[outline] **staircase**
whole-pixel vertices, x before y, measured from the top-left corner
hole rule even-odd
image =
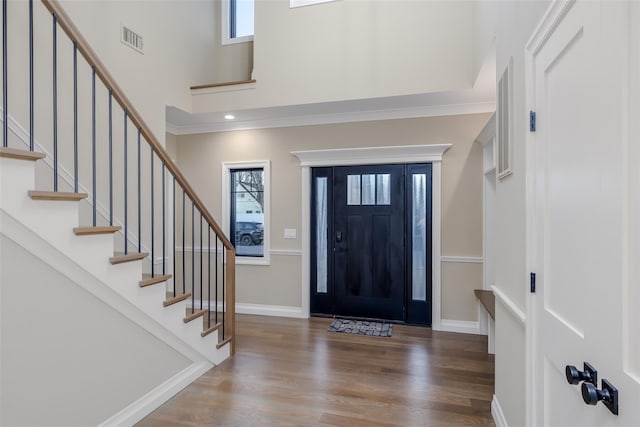
[[[235,249],[166,151],[58,3],[52,0],[28,1],[28,12],[23,16],[9,16],[6,0],[2,0],[3,43],[2,142],[0,149],[0,231],[14,240],[30,240],[56,254],[55,262],[79,268],[92,277],[101,288],[92,292],[115,308],[124,307],[130,317],[131,305],[139,324],[147,328],[148,332],[201,362],[199,374],[234,354]],[[39,102],[34,81],[39,77],[33,66],[47,60],[34,60],[34,37],[33,8],[43,4],[51,14],[53,26],[51,67],[53,71],[52,95],[53,105]],[[10,84],[7,21],[24,19],[29,29],[29,54],[22,73],[14,73],[16,80],[28,76],[28,84]],[[73,63],[57,64],[58,37],[65,37],[73,50]],[[29,117],[12,117],[11,98],[29,99]],[[45,133],[35,119],[43,108],[52,113],[53,129]],[[59,111],[58,96],[74,99],[71,111]],[[63,85],[58,75],[58,67],[67,67],[73,77]],[[78,82],[91,81],[91,93],[79,93]],[[121,124],[117,137],[114,131],[114,115]],[[82,110],[91,112],[89,121],[81,121]],[[100,92],[107,95],[108,104],[101,103]],[[82,70],[90,70],[89,75],[81,76]],[[16,93],[19,89],[25,87],[29,92]],[[59,138],[63,132],[73,138]],[[144,413],[154,408],[147,405]]]
[[[148,253],[113,254],[114,233],[120,229],[116,226],[78,227],[80,202],[86,198],[88,194],[40,191],[34,191],[35,181],[35,163],[45,157],[42,153],[6,148],[0,148],[0,190],[3,221],[17,222],[32,232],[116,292],[181,339],[185,344],[196,350],[213,364],[218,364],[230,356],[230,336],[222,343],[218,334],[222,322],[203,329],[203,322],[197,322],[206,315],[207,310],[194,310],[187,307],[187,299],[193,295],[189,293],[176,296],[167,293],[165,285],[172,275],[155,276],[143,275],[142,264]]]

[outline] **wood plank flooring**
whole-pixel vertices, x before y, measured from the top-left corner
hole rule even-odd
[[[490,412],[490,404],[494,388],[494,357],[487,354],[487,339],[482,336],[435,332],[428,328],[394,325],[392,338],[369,337],[326,332],[332,319],[314,318],[307,320],[238,315],[236,328],[237,338],[236,356],[215,367],[140,422],[137,426],[236,426],[240,427],[291,426],[335,426],[354,427],[411,426],[494,426]]]

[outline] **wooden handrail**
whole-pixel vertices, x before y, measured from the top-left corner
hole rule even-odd
[[[166,167],[186,193],[198,208],[204,218],[214,231],[227,250],[235,251],[234,247],[221,228],[214,219],[201,200],[160,143],[131,102],[93,50],[57,0],[41,0],[45,6],[57,19],[58,24],[65,32],[71,40],[76,42],[78,50],[85,59],[94,69],[97,75],[107,87],[112,89],[113,97],[128,114],[129,118],[139,130],[158,157],[163,161]]]

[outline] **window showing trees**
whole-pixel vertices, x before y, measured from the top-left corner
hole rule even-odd
[[[238,256],[264,257],[264,229],[265,189],[264,168],[249,168],[247,169],[230,169],[230,237],[236,248],[236,252]]]

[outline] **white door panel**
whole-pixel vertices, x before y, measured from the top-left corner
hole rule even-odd
[[[637,91],[632,91],[634,56],[628,48],[637,44],[637,31],[630,37],[630,18],[637,7],[624,2],[579,1],[562,8],[555,5],[558,17],[544,21],[538,41],[529,47],[529,83],[530,105],[537,114],[537,129],[528,142],[535,145],[530,177],[534,181],[531,211],[534,217],[530,246],[533,266],[537,274],[537,293],[533,296],[534,360],[534,425],[559,426],[640,426],[640,383],[637,377],[639,324],[635,311],[640,309],[638,294],[638,233],[632,234],[640,203],[633,203],[640,188],[635,172],[640,164],[640,152],[629,144],[633,137],[629,127]],[[565,366],[574,365],[582,371],[584,362],[590,362],[598,371],[597,389],[601,389],[601,381],[604,377],[619,389],[619,415],[613,415],[601,402],[594,406],[584,404],[580,385],[570,385],[565,378]],[[634,152],[636,162],[629,162]]]

